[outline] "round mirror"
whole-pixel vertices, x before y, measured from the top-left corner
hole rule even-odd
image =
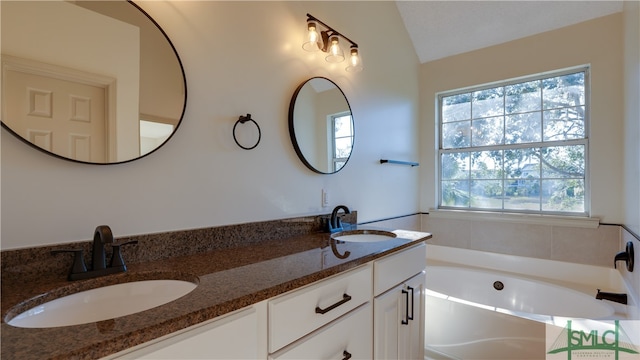
[[[140,158],[158,149],[172,136],[180,124],[186,104],[186,82],[182,64],[174,47],[164,32],[153,19],[133,2],[108,0],[104,1],[0,1],[1,25],[2,97],[2,126],[32,146],[54,156],[82,163],[103,164],[123,163]]]
[[[303,163],[314,172],[322,174],[332,174],[342,169],[350,158],[354,141],[354,124],[350,106],[342,90],[331,80],[321,77],[314,77],[301,84],[294,92],[289,109],[289,132],[295,151]]]

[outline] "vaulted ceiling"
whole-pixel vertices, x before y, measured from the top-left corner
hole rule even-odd
[[[429,0],[403,1],[396,0],[397,7],[404,22],[420,61],[422,63],[462,53],[548,31],[622,11],[623,1],[614,0],[604,1],[485,1],[478,0],[468,1],[433,1]]]

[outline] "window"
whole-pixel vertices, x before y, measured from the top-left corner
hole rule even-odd
[[[347,112],[348,113],[337,114],[331,116],[332,142],[332,153],[331,157],[332,159],[333,171],[338,171],[343,167],[350,156],[354,137],[351,114]]]
[[[553,214],[588,215],[588,180],[586,174],[588,148],[589,74],[587,66],[530,78],[445,93],[438,95],[439,123],[439,208],[452,209]]]

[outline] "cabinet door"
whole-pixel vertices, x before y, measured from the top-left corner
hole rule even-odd
[[[424,317],[425,295],[424,289],[425,279],[425,274],[421,273],[406,282],[404,289],[403,299],[405,302],[408,295],[409,303],[408,314],[410,315],[406,325],[401,324],[399,332],[400,345],[398,358],[407,360],[424,359],[424,335],[425,321]]]
[[[420,273],[406,282],[396,287],[374,299],[374,359],[404,359],[411,360],[424,359],[424,273]]]
[[[403,313],[403,308],[401,292],[403,285],[400,285],[374,299],[374,359],[387,360],[398,359],[400,326]]]
[[[188,330],[173,336],[168,337],[147,346],[138,347],[134,351],[118,356],[117,359],[257,359],[265,356],[258,347],[261,341],[260,332],[262,328],[259,324],[259,316],[256,307],[252,307]],[[266,327],[262,331],[266,332]]]

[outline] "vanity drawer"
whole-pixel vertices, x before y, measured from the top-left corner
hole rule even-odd
[[[270,301],[268,305],[269,323],[269,352],[271,353],[341,316],[370,300],[372,291],[371,282],[372,272],[371,265],[367,264],[351,271],[313,284],[278,297]]]
[[[420,244],[393,254],[375,261],[373,270],[374,274],[374,296],[378,295],[424,270],[426,266],[426,244],[422,243]]]
[[[368,360],[372,359],[373,338],[372,334],[373,320],[372,305],[368,303],[321,329],[270,356],[270,360],[328,359],[361,359]]]

